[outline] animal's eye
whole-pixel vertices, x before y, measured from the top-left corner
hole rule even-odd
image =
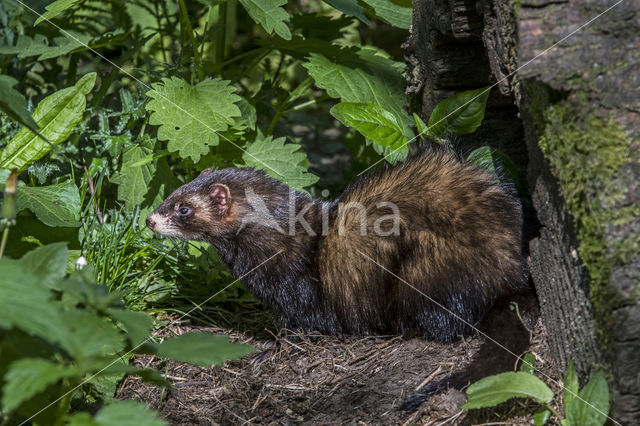
[[[180,208],[179,209],[178,211],[180,215],[187,215],[191,213],[191,211],[188,207],[184,207],[184,206]]]

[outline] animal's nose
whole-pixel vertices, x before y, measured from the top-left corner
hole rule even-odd
[[[155,221],[152,220],[150,216],[146,218],[146,223],[147,227],[148,227],[152,230],[154,229],[155,225]]]

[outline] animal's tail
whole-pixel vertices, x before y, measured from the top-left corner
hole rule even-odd
[[[529,348],[529,329],[533,328],[539,313],[539,309],[535,295],[531,292],[509,298],[495,304],[479,328],[489,337],[484,340],[473,360],[467,367],[444,378],[427,384],[419,389],[402,403],[399,409],[406,411],[413,411],[433,396],[452,388],[460,390],[467,385],[487,376],[497,374],[512,369],[517,357]],[[517,311],[511,306],[511,302],[515,302],[518,307]],[[518,318],[518,311],[522,318]]]

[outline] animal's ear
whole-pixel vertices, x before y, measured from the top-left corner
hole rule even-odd
[[[209,193],[212,200],[212,204],[215,210],[219,216],[225,216],[229,208],[231,201],[230,191],[228,187],[223,184],[217,183],[209,186]]]
[[[209,168],[205,169],[200,173],[199,177],[208,175],[213,172],[214,169],[212,168]]]

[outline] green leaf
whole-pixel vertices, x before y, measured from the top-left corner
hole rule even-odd
[[[156,83],[152,85],[153,89],[146,94],[152,99],[146,106],[147,110],[152,112],[149,122],[153,125],[159,125],[158,134],[158,140],[168,140],[168,150],[172,152],[177,151],[182,158],[190,158],[196,162],[209,151],[209,146],[218,145],[219,139],[218,132],[226,130],[235,123],[235,117],[239,117],[241,113],[239,107],[234,104],[242,99],[233,93],[236,89],[226,81],[218,78],[205,80],[192,87],[185,81],[177,77],[162,79],[162,83]]]
[[[421,118],[415,113],[413,113],[413,115],[416,125],[418,132],[420,135],[426,133],[427,129],[427,126]]]
[[[565,407],[570,404],[574,397],[578,395],[579,389],[578,377],[574,365],[573,360],[570,360],[567,367],[563,384],[563,403]]]
[[[80,226],[80,217],[81,203],[78,189],[73,182],[68,181],[63,183],[41,187],[30,187],[19,185],[17,192],[17,202],[19,211],[26,208],[34,212],[39,219],[48,226],[56,226],[75,227]]]
[[[532,352],[527,352],[524,356],[521,363],[520,371],[525,372],[532,375],[535,373],[535,369],[536,361],[535,357]]]
[[[100,409],[92,419],[87,413],[79,413],[71,416],[68,426],[166,426],[168,423],[158,417],[158,413],[154,411],[146,409],[145,405],[139,402],[131,400],[121,401],[113,402]]]
[[[66,88],[52,94],[42,100],[37,107],[33,115],[34,120],[38,123],[41,133],[50,143],[44,141],[27,128],[21,129],[0,153],[0,168],[10,169],[17,168],[19,172],[24,170],[31,164],[46,155],[54,147],[67,139],[81,119],[85,109],[86,103],[85,97],[92,89],[95,83],[97,74],[95,72],[84,75],[73,87]]]
[[[44,13],[35,21],[34,26],[45,20],[49,20],[57,16],[62,13],[68,9],[73,7],[83,2],[85,0],[58,0],[53,2],[46,6],[46,12]]]
[[[63,278],[66,272],[67,260],[69,256],[69,252],[66,242],[59,242],[39,247],[32,250],[25,254],[19,261],[25,271],[40,277],[45,285],[49,286],[53,286],[55,282]]]
[[[365,137],[383,146],[387,146],[392,149],[396,149],[404,147],[407,141],[403,134],[402,129],[393,114],[374,104],[342,102],[333,106],[330,111],[333,116],[347,126],[355,128],[358,131]]]
[[[144,312],[136,312],[124,309],[116,309],[112,308],[107,311],[112,318],[122,324],[123,328],[127,331],[131,345],[134,347],[147,339],[150,335],[153,325],[153,318]]]
[[[489,407],[494,406],[515,397],[530,398],[535,398],[538,402],[547,403],[553,399],[553,391],[543,382],[535,376],[522,372],[507,372],[484,378],[473,384],[466,391],[468,397],[467,402],[460,408],[467,409]]]
[[[156,169],[156,163],[155,161],[139,165],[140,161],[148,155],[152,155],[153,151],[142,145],[133,145],[124,151],[122,155],[122,165],[119,174],[110,180],[118,185],[117,199],[124,201],[127,208],[131,211],[137,205],[142,203],[149,189],[149,184],[153,177]]]
[[[26,109],[26,101],[23,95],[12,87],[18,82],[11,77],[6,75],[0,75],[0,109],[12,119],[28,128],[34,132],[38,132],[38,125],[32,117],[30,112]]]
[[[469,154],[467,161],[480,167],[484,168],[490,172],[495,173],[499,180],[506,178],[506,181],[513,183],[520,194],[525,194],[526,192],[516,165],[511,160],[508,156],[497,149],[487,146],[483,146],[476,149]]]
[[[242,158],[246,165],[259,169],[264,170],[266,174],[296,189],[300,190],[317,182],[319,178],[312,174],[307,172],[308,164],[306,153],[303,151],[297,152],[301,149],[301,145],[295,144],[285,144],[286,138],[284,137],[273,139],[271,136],[265,137],[259,132],[255,141],[247,146]]]
[[[286,23],[290,20],[290,15],[281,6],[288,2],[285,0],[240,0],[240,2],[254,21],[262,26],[267,33],[271,34],[275,31],[277,35],[286,40],[291,40],[291,33]]]
[[[255,350],[253,347],[245,344],[231,343],[227,336],[215,335],[208,333],[191,333],[169,338],[159,344],[154,344],[150,345],[153,349],[153,353],[159,356],[168,358],[197,365],[206,366],[214,364],[219,366],[226,360],[239,358]]]
[[[428,134],[435,137],[440,137],[447,134],[460,135],[473,132],[479,127],[484,117],[487,100],[490,92],[490,87],[461,92],[437,104],[429,119],[428,126]]]
[[[412,23],[412,10],[410,1],[408,7],[398,4],[392,0],[364,0],[362,1],[372,7],[377,17],[393,26],[405,29],[409,29]]]
[[[93,357],[101,357],[113,354],[121,350],[125,347],[122,335],[111,321],[86,311],[78,310],[73,311],[64,311],[63,316],[66,328],[71,332],[71,338],[65,349],[79,362],[84,361]]]
[[[567,404],[565,404],[565,419],[569,425],[578,426],[601,426],[606,422],[610,404],[610,399],[608,386],[602,371],[597,371],[584,388],[580,391],[579,396],[574,398]]]
[[[545,425],[548,421],[551,415],[550,411],[546,409],[543,409],[535,414],[534,417],[534,421],[536,426],[541,426]]]
[[[345,15],[354,17],[366,24],[370,24],[370,21],[365,14],[366,9],[359,5],[357,0],[322,0],[326,3],[330,5],[336,9],[344,13]]]
[[[11,411],[40,392],[44,391],[48,386],[55,383],[64,378],[73,377],[80,377],[83,372],[76,367],[61,365],[48,360],[37,358],[26,358],[13,362],[9,367],[9,369],[4,378],[5,383],[2,389],[2,406],[4,411]]]

